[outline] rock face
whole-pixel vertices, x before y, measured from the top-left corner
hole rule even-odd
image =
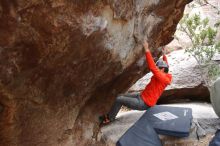
[[[211,95],[211,100],[213,108],[215,112],[218,116],[219,118],[220,116],[220,109],[219,105],[220,101],[220,78],[218,78],[212,86],[211,89],[210,93]]]
[[[183,14],[184,7],[190,0],[119,0],[105,0],[101,1],[87,0],[15,0],[0,0],[0,114],[0,146],[58,146],[93,145],[92,137],[96,136],[97,119],[98,115],[108,110],[116,94],[126,91],[131,84],[132,84],[146,72],[146,67],[144,59],[140,59],[143,55],[142,46],[141,42],[144,37],[148,38],[151,47],[156,48],[171,41],[177,24]],[[153,53],[154,56],[158,55],[159,51],[154,48]]]
[[[171,85],[167,87],[165,91],[160,98],[160,103],[165,103],[172,102],[181,101],[181,99],[186,99],[204,101],[209,101],[209,96],[210,98],[208,87],[204,86],[200,71],[198,65],[196,61],[193,57],[188,54],[183,50],[179,50],[173,52],[168,55],[167,55],[170,68],[170,73],[172,74],[173,78]],[[147,74],[146,76],[141,79],[134,85],[129,89],[130,92],[135,91],[142,91],[150,80],[152,74]]]

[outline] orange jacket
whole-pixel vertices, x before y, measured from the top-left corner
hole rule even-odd
[[[172,75],[170,74],[165,73],[159,70],[156,65],[150,52],[146,52],[146,60],[148,64],[148,66],[150,70],[153,74],[153,75],[150,82],[145,88],[142,92],[141,95],[141,96],[145,103],[149,106],[154,106],[166,87],[166,86],[170,84],[172,79]],[[163,60],[168,63],[167,59],[165,55],[163,55]]]

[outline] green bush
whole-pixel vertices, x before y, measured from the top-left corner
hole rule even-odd
[[[207,86],[210,84],[209,81],[216,77],[220,75],[220,70],[219,66],[212,61],[212,59],[215,54],[220,52],[220,42],[216,40],[217,31],[218,29],[219,23],[215,24],[212,28],[209,24],[209,20],[208,18],[202,19],[200,15],[201,14],[192,14],[194,15],[185,14],[181,20],[177,29],[185,33],[189,38],[191,40],[192,46],[188,48],[186,48],[186,52],[190,53],[196,60],[198,63],[201,70],[201,74],[207,85]],[[208,81],[207,81],[205,76],[204,75],[204,71],[203,67],[209,68],[208,69]]]

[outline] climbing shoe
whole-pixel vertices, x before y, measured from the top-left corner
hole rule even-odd
[[[108,115],[103,115],[99,117],[99,118],[100,125],[106,125],[110,123],[112,121],[110,120]]]

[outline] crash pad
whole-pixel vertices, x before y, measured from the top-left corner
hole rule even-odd
[[[116,144],[116,146],[162,146],[161,142],[157,134],[154,129],[151,125],[147,118],[146,118],[142,116],[133,126],[126,131],[124,135],[120,138]]]
[[[141,117],[131,128],[127,130],[123,136],[118,140],[117,145],[118,146],[158,146],[162,145],[157,134],[167,135],[171,136],[180,137],[186,137],[189,135],[192,119],[192,109],[190,108],[175,107],[169,106],[157,106],[159,105],[152,107],[145,112]]]
[[[211,141],[210,140],[209,146],[220,146],[220,130],[217,130],[216,134],[215,135]]]
[[[144,117],[141,119],[147,119],[158,134],[173,136],[178,137],[185,137],[189,136],[191,124],[192,122],[192,109],[190,108],[177,107],[167,106],[158,106],[158,105],[151,108],[144,113],[142,117]],[[140,122],[141,118],[138,122]]]

